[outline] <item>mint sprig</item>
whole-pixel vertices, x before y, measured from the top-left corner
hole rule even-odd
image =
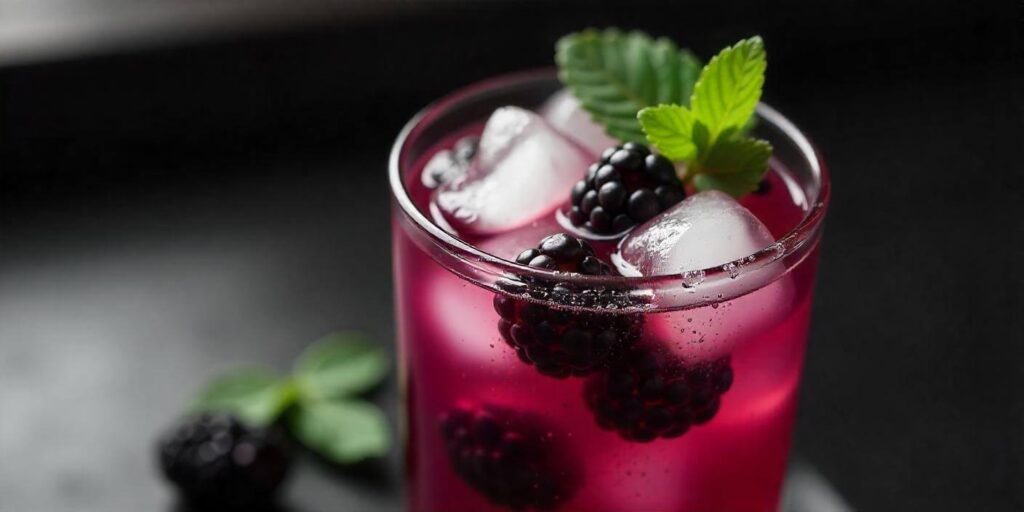
[[[694,176],[693,182],[696,190],[720,190],[738,198],[756,189],[767,170],[768,161],[772,153],[772,147],[767,141],[746,137],[722,138],[706,152],[702,162],[694,168],[700,170]]]
[[[655,107],[645,108],[638,112],[637,117],[646,135],[647,141],[656,147],[663,156],[675,162],[691,160],[698,153],[698,147],[693,135],[694,117],[690,111],[683,107],[675,108],[665,105]]]
[[[768,142],[746,136],[745,133],[760,99],[766,65],[765,52],[761,38],[756,36],[741,41],[723,50],[707,64],[701,73],[690,101],[690,108],[679,104],[665,104],[643,109],[637,115],[648,141],[670,160],[685,163],[684,180],[692,183],[697,190],[720,190],[738,197],[756,189],[767,170],[772,148]]]
[[[765,141],[746,136],[754,121],[753,115],[763,88],[767,57],[760,36],[746,39],[724,49],[702,69],[698,58],[665,39],[654,39],[640,32],[624,33],[616,29],[600,31],[588,29],[564,37],[556,44],[556,59],[561,80],[596,122],[604,126],[608,134],[621,140],[652,144],[664,157],[681,164],[681,178],[698,190],[721,190],[738,197],[755,189],[767,170],[772,147]]]
[[[294,409],[289,415],[289,429],[304,445],[331,460],[341,463],[350,463],[357,462],[368,457],[386,454],[390,445],[386,420],[379,408],[367,402],[358,400],[334,400],[309,403]]]
[[[208,383],[198,394],[191,408],[194,412],[209,411],[220,411],[230,413],[246,424],[257,426],[262,426],[272,423],[295,399],[295,388],[285,379],[281,378],[265,368],[255,367],[243,367],[228,371]]]
[[[294,370],[294,380],[304,398],[317,400],[343,398],[368,391],[385,377],[389,369],[389,360],[376,343],[358,332],[338,332],[327,336],[311,346],[297,359]]]
[[[604,126],[608,134],[623,141],[644,142],[645,137],[635,114],[643,108],[660,104],[675,104],[688,105],[701,68],[701,62],[689,51],[680,49],[671,41],[663,38],[656,40],[641,32],[624,33],[616,29],[600,31],[589,29],[562,37],[556,45],[556,59],[559,69],[559,78],[572,92],[596,122]]]
[[[213,411],[230,413],[248,425],[258,427],[270,425],[283,416],[287,427],[300,442],[329,460],[344,464],[386,454],[390,446],[389,430],[383,412],[372,403],[359,399],[358,395],[375,387],[386,377],[389,367],[388,358],[378,344],[356,332],[339,332],[330,335],[309,346],[297,359],[292,376],[281,377],[262,367],[247,367],[231,370],[212,380],[199,392],[191,408],[193,412]]]
[[[766,57],[762,39],[757,35],[724,49],[709,62],[702,71],[695,87],[690,104],[695,119],[707,127],[713,140],[723,132],[731,128],[738,130],[744,126],[753,114],[761,95],[766,67]]]

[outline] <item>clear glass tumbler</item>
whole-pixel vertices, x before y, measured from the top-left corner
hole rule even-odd
[[[755,135],[771,142],[775,149],[766,193],[752,194],[742,202],[771,229],[778,242],[734,262],[685,274],[651,277],[565,276],[525,267],[487,253],[487,243],[460,239],[435,224],[429,211],[430,193],[419,178],[426,161],[461,135],[478,132],[491,111],[506,104],[535,109],[561,87],[551,70],[541,70],[498,77],[460,90],[424,109],[407,124],[393,146],[389,169],[393,200],[393,255],[409,511],[565,510],[606,511],[776,511],[789,448],[808,327],[820,236],[829,195],[829,178],[819,154],[795,126],[769,106],[759,105]],[[545,332],[582,355],[605,337],[631,344],[597,367],[566,375],[544,370]],[[503,341],[513,335],[530,345],[525,349]]]

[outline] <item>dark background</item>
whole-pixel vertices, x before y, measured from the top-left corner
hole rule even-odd
[[[0,511],[165,510],[173,501],[152,470],[151,443],[203,379],[230,363],[263,362],[282,369],[307,342],[336,327],[363,329],[392,347],[386,154],[401,124],[431,99],[494,73],[551,65],[553,42],[563,33],[589,25],[615,25],[669,36],[704,56],[752,32],[764,35],[770,60],[765,98],[807,132],[826,156],[834,181],[796,435],[796,447],[857,510],[1024,510],[1024,299],[1024,216],[1021,211],[1024,137],[1023,9],[1019,2],[698,2],[324,1],[0,0]],[[401,488],[396,456],[375,467],[339,471],[314,462],[300,465],[287,499],[296,511],[395,510]],[[394,409],[394,383],[377,394],[379,403]]]

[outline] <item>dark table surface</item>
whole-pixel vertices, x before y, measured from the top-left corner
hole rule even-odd
[[[578,22],[545,17],[529,39],[497,23],[502,11],[491,8],[433,15],[426,25],[410,20],[303,31],[267,37],[1,68],[0,215],[0,511],[129,511],[169,509],[173,501],[152,468],[152,443],[202,380],[228,365],[257,361],[283,370],[304,344],[337,327],[365,330],[393,348],[385,160],[391,139],[404,119],[436,95],[488,74],[549,63],[551,41],[568,27],[620,18],[685,41],[667,22],[600,10]],[[954,2],[938,3],[943,12],[905,31],[883,23],[862,29],[841,10],[824,10],[822,21],[788,17],[783,11],[757,12],[732,25],[711,10],[717,28],[690,39],[703,54],[755,29],[766,35],[771,63],[767,99],[802,127],[823,151],[833,172],[834,196],[826,230],[795,439],[796,452],[812,463],[852,505],[861,510],[1019,510],[1024,508],[1024,314],[1024,224],[1020,152],[1024,137],[1024,84],[1013,10],[960,13]],[[294,510],[397,510],[401,487],[396,454],[376,467],[342,470],[311,461],[300,465],[286,500]],[[394,414],[396,389],[392,381],[374,396]],[[525,7],[515,16],[539,16],[541,7]]]

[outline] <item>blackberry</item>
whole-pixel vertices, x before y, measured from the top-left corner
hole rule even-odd
[[[636,345],[622,357],[610,363],[608,370],[589,379],[584,386],[585,401],[595,416],[600,427],[607,430],[616,430],[623,438],[631,441],[646,442],[659,437],[672,438],[684,434],[690,426],[704,424],[716,415],[720,405],[720,396],[730,388],[734,376],[727,356],[714,361],[687,364],[680,358],[671,354],[666,348],[642,343]]]
[[[609,148],[603,153],[600,160],[589,167],[584,178],[574,185],[571,192],[571,207],[567,216],[573,225],[583,227],[596,234],[610,234],[623,232],[652,218],[685,198],[685,190],[675,171],[673,164],[663,156],[651,153],[646,146],[628,142],[621,145]]]
[[[219,414],[205,414],[185,419],[162,439],[159,446],[161,468],[166,478],[176,486],[187,503],[195,508],[214,508],[220,510],[262,510],[271,508],[277,490],[287,475],[290,464],[289,456],[283,436],[275,430],[248,428],[232,417]]]
[[[493,305],[499,315],[498,330],[502,337],[522,361],[535,366],[541,374],[559,378],[587,375],[600,367],[608,357],[632,343],[639,336],[642,325],[642,316],[635,313],[601,313],[553,307],[499,293],[494,296]],[[545,237],[536,248],[523,251],[517,258],[516,262],[534,267],[588,275],[611,275],[612,271],[608,265],[597,258],[588,242],[560,233]],[[569,290],[568,285],[556,284],[551,295],[544,298],[557,300]],[[622,302],[621,298],[593,291],[595,300]]]
[[[527,414],[491,405],[476,406],[468,403],[461,403],[441,416],[441,433],[453,471],[469,485],[496,504],[516,509],[551,509],[566,501],[578,486],[580,473],[569,447],[561,443],[559,437],[538,418]]]

